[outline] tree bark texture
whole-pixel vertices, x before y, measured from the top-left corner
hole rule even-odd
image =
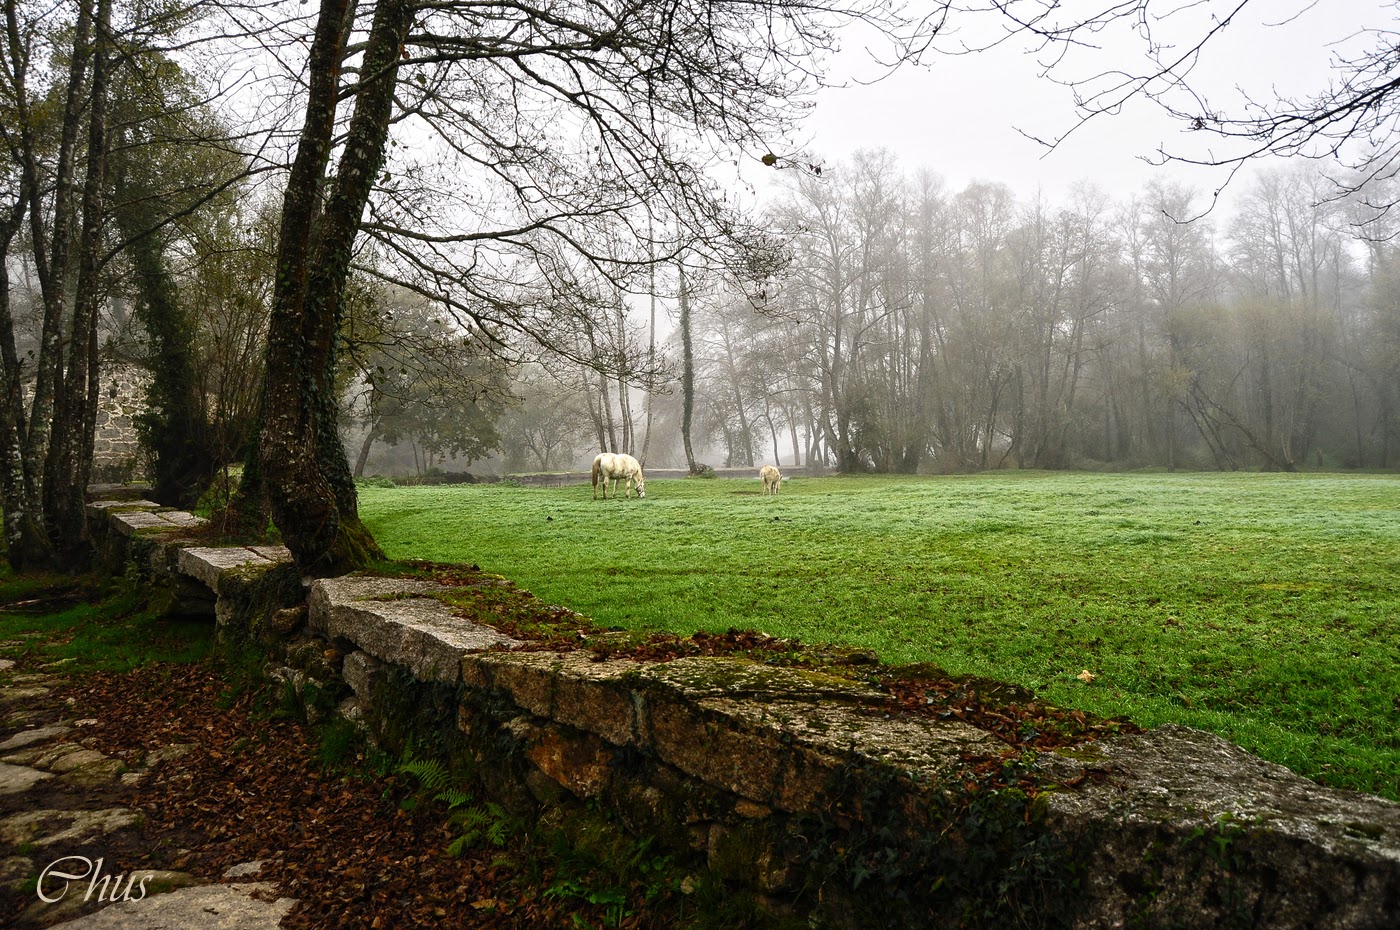
[[[50,535],[62,560],[71,567],[87,565],[89,554],[85,496],[91,470],[97,394],[97,330],[101,292],[99,282],[108,152],[107,119],[107,94],[111,60],[111,0],[98,0],[93,42],[92,79],[86,173],[82,201],[82,221],[77,258],[78,272],[67,370],[55,399],[53,430],[45,472],[45,513]]]
[[[366,48],[345,147],[325,210],[317,223],[316,198],[331,149],[339,71],[349,16],[348,0],[324,0],[310,58],[312,78],[306,120],[285,197],[271,323],[260,452],[274,521],[303,571],[332,574],[362,566],[383,555],[359,520],[354,483],[338,432],[334,378],[336,335],[342,313],[341,301],[360,220],[383,160],[399,60],[414,8],[405,0],[379,0]]]
[[[684,268],[680,268],[679,298],[679,320],[682,344],[682,439],[689,473],[693,475],[698,474],[699,469],[694,457],[691,434],[694,404],[695,382],[690,298]]]

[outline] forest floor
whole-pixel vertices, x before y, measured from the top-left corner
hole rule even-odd
[[[210,623],[160,620],[131,609],[135,601],[119,592],[94,605],[77,600],[67,580],[57,592],[5,579],[0,611],[0,926],[136,927],[147,923],[110,922],[123,909],[135,915],[184,896],[197,917],[164,916],[170,926],[328,928],[667,927],[687,923],[687,902],[672,878],[639,881],[570,850],[543,848],[496,808],[497,823],[477,842],[446,851],[462,830],[397,760],[378,756],[339,727],[314,727],[261,674],[261,659],[216,648]],[[111,898],[131,900],[95,915]],[[118,639],[128,651],[103,646]]]

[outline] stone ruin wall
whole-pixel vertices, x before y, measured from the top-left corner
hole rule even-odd
[[[999,750],[987,734],[953,720],[910,719],[881,706],[887,697],[861,684],[813,670],[772,668],[741,659],[601,660],[590,654],[525,651],[493,629],[476,625],[437,597],[444,589],[419,580],[354,577],[300,581],[282,547],[185,548],[177,540],[191,515],[113,501],[89,507],[108,565],[137,561],[159,582],[199,590],[223,637],[258,640],[282,658],[269,668],[291,686],[346,695],[338,711],[389,744],[408,735],[466,761],[490,796],[540,824],[567,824],[578,811],[593,811],[773,913],[796,917],[813,927],[1129,927],[1207,930],[1224,927],[1394,930],[1400,922],[1400,805],[1376,797],[1325,788],[1201,731],[1171,725],[1066,750],[1026,754],[1018,763],[1041,791],[1033,802],[1011,790],[960,801],[963,759]]]
[[[103,364],[100,369],[99,405],[96,418],[92,480],[97,483],[121,482],[144,476],[146,463],[134,421],[144,407],[144,396],[149,383],[149,376],[142,368],[127,364]],[[24,400],[26,407],[33,401],[33,382],[23,384]]]
[[[135,418],[144,408],[144,397],[149,381],[149,375],[139,368],[129,365],[111,365],[102,370],[94,447],[93,470],[94,479],[100,481],[128,479],[144,473],[144,459],[135,425]]]

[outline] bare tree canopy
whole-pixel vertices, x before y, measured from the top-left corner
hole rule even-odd
[[[1027,43],[1049,78],[1071,89],[1076,115],[1061,134],[1039,140],[1052,149],[1087,122],[1115,116],[1136,101],[1153,103],[1190,133],[1185,141],[1158,149],[1152,159],[1226,169],[1222,188],[1242,165],[1267,156],[1298,156],[1326,161],[1335,199],[1363,190],[1362,203],[1373,213],[1387,213],[1400,199],[1393,184],[1400,162],[1400,3],[1377,0],[1372,24],[1353,35],[1319,39],[1343,39],[1331,48],[1331,78],[1324,87],[1300,94],[1281,94],[1272,86],[1252,86],[1249,74],[1239,74],[1234,89],[1217,88],[1201,76],[1226,35],[1248,23],[1266,27],[1284,26],[1323,3],[1318,0],[1199,0],[1127,0],[1123,2],[1039,0],[955,0],[942,6],[946,23],[974,27],[965,32],[948,30],[935,42],[934,53],[969,54],[1009,42]]]

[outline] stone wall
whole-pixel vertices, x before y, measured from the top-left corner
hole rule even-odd
[[[102,369],[94,448],[93,471],[95,481],[124,480],[143,473],[143,456],[135,426],[135,418],[144,408],[144,396],[149,383],[149,374],[135,366],[104,365]]]
[[[447,590],[426,581],[353,576],[309,582],[305,608],[288,608],[285,579],[277,597],[256,597],[257,579],[287,574],[285,549],[183,549],[175,539],[184,516],[104,509],[110,539],[140,543],[142,563],[196,581],[216,600],[220,624],[277,643],[287,680],[345,696],[338,709],[391,749],[407,740],[431,748],[523,817],[562,824],[587,807],[778,913],[795,915],[816,927],[952,927],[1393,928],[1400,924],[1400,806],[1377,797],[1326,789],[1206,733],[1173,726],[1008,759],[998,737],[963,720],[908,716],[880,689],[832,670],[776,667],[737,657],[643,661],[537,648],[475,623],[442,599]]]
[[[144,407],[145,392],[149,383],[149,374],[138,366],[104,363],[100,369],[99,405],[96,418],[92,478],[93,482],[127,482],[145,473],[145,455],[140,446],[135,420]],[[24,402],[27,406],[32,400],[33,382],[23,385]]]

